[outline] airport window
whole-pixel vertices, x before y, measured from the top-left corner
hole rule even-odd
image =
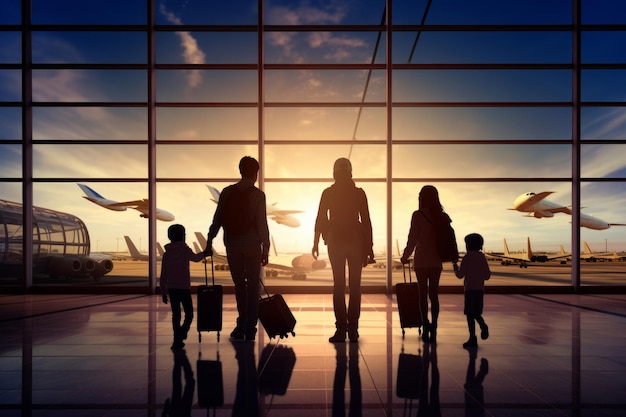
[[[453,218],[460,250],[466,233],[482,232],[494,267],[494,285],[510,287],[587,287],[626,286],[626,274],[620,268],[626,246],[621,237],[626,223],[623,198],[626,181],[626,89],[626,6],[610,0],[575,0],[494,2],[387,0],[341,2],[276,0],[236,0],[227,2],[139,0],[88,2],[76,0],[7,0],[0,7],[0,155],[0,218],[4,219],[2,283],[21,286],[133,286],[137,292],[156,291],[162,249],[167,243],[167,227],[174,222],[186,225],[188,245],[202,247],[221,189],[239,179],[238,160],[247,154],[260,160],[258,186],[266,192],[269,224],[277,263],[264,271],[274,289],[300,291],[307,287],[331,291],[331,269],[310,259],[314,225],[321,192],[332,183],[332,165],[339,156],[351,159],[355,183],[367,193],[374,229],[375,265],[366,268],[364,289],[389,293],[404,278],[398,264],[421,186],[431,183],[439,188],[444,207]],[[21,264],[14,259],[52,253],[73,255],[56,263],[52,275],[43,264]],[[585,243],[593,250],[618,254],[602,264],[586,262]],[[220,283],[231,285],[225,261],[216,262]],[[443,285],[460,288],[446,264]],[[204,264],[194,265],[194,280],[204,280]],[[33,225],[33,237],[14,228]],[[43,219],[34,206],[55,213]],[[225,251],[219,234],[215,242],[217,251]],[[606,279],[592,279],[599,267]]]

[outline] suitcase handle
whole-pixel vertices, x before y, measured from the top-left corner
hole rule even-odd
[[[210,257],[211,263],[211,268],[212,282],[213,287],[215,284],[214,267],[213,258],[212,256]],[[209,286],[208,285],[208,278],[206,256],[204,259],[205,280],[205,285]]]
[[[402,266],[404,283],[407,283],[406,276],[405,264],[406,265],[408,265],[409,271],[409,281],[407,282],[411,283],[412,281],[412,277],[410,267],[410,263],[404,264],[403,262]]]

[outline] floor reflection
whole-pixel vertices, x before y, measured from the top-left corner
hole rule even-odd
[[[230,416],[462,416],[538,415],[553,416],[623,416],[626,412],[626,336],[622,330],[626,324],[626,295],[486,295],[485,316],[490,322],[490,337],[475,349],[462,349],[467,336],[462,295],[442,294],[437,344],[423,344],[415,328],[402,335],[394,296],[364,294],[359,343],[330,344],[327,339],[335,331],[331,295],[289,295],[285,297],[298,321],[296,338],[270,339],[260,330],[255,342],[218,341],[215,333],[205,334],[200,342],[190,336],[184,350],[171,351],[171,323],[167,307],[151,296],[105,295],[41,295],[5,295],[0,298],[0,331],[4,337],[0,350],[0,413],[3,417],[32,416],[199,416],[203,415]],[[224,327],[234,325],[237,312],[233,295],[224,296]]]

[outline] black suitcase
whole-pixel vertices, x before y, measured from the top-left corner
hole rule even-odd
[[[261,354],[259,362],[259,377],[258,381],[259,391],[262,395],[285,395],[287,390],[296,361],[296,357],[293,348],[276,344],[267,344],[264,348]]]
[[[281,338],[288,337],[289,333],[295,337],[295,329],[296,320],[281,294],[270,295],[261,280],[262,285],[268,297],[260,296],[259,311],[259,320],[270,338],[278,336]]]
[[[399,315],[403,338],[405,335],[405,328],[413,328],[417,327],[420,334],[424,323],[419,304],[420,302],[418,282],[411,282],[411,277],[410,266],[409,269],[409,283],[406,279],[405,265],[403,264],[403,269],[404,283],[400,283],[396,284],[396,295]]]
[[[217,340],[219,343],[222,326],[223,290],[222,285],[215,285],[213,258],[211,258],[212,285],[208,285],[208,277],[205,259],[205,285],[201,285],[197,287],[197,316],[196,321],[199,340],[201,343],[201,331],[217,331]]]
[[[196,370],[197,374],[198,402],[198,406],[204,408],[214,408],[223,406],[224,402],[224,392],[222,366],[218,351],[216,360],[205,360],[201,359],[201,353],[199,353]]]

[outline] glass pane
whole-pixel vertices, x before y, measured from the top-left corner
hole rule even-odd
[[[611,0],[581,0],[582,18],[582,24],[626,24],[626,5],[622,2]]]
[[[63,177],[76,178],[146,178],[148,173],[147,146],[142,145],[33,145],[33,175],[37,178]]]
[[[115,101],[126,102],[146,101],[147,95],[147,72],[136,70],[33,70],[33,97],[34,101],[53,102],[88,102],[92,101],[109,102]]]
[[[386,55],[385,48],[385,32],[333,32],[329,31],[311,32],[282,32],[266,32],[265,37],[266,42],[265,57],[265,62],[269,64],[314,64],[360,64],[367,63],[384,64]]]
[[[258,159],[258,145],[191,145],[181,144],[171,145],[159,144],[157,148],[157,177],[162,178],[225,178],[240,179],[239,162],[242,157],[248,155]]]
[[[386,108],[361,107],[363,108],[341,107],[334,108],[328,107],[298,107],[292,108],[277,107],[265,109],[265,131],[267,140],[350,140],[354,139],[361,140],[386,140]]]
[[[33,32],[33,63],[104,64],[147,64],[147,34],[140,32],[79,32],[62,32],[57,31],[53,32]]]
[[[13,24],[21,24],[21,0],[4,0],[0,5],[0,24],[4,25]]]
[[[141,216],[141,212],[125,206],[108,209],[99,205],[97,201],[90,201],[86,197],[94,198],[93,194],[88,195],[85,191],[93,191],[96,196],[119,202],[130,202],[147,198],[147,187],[145,183],[97,183],[79,182],[83,189],[72,183],[56,183],[34,184],[33,191],[34,204],[41,208],[35,211],[35,272],[34,281],[35,285],[116,285],[148,286],[148,264],[145,258],[148,246],[148,221]],[[129,237],[139,253],[133,253],[124,236]]]
[[[588,178],[626,178],[626,145],[583,145],[581,148],[581,176]]]
[[[266,24],[275,25],[371,25],[380,24],[385,8],[385,0],[358,0],[347,2],[332,2],[321,0],[302,2],[294,2],[287,0],[265,0],[265,16]]]
[[[360,102],[365,92],[365,102],[385,101],[385,71],[352,70],[294,70],[288,71],[272,70],[266,72],[266,100],[270,102]]]
[[[440,183],[428,182],[438,189],[441,203],[453,222],[458,248],[462,255],[466,251],[464,237],[470,233],[480,233],[484,239],[483,251],[487,256],[492,275],[486,286],[502,286],[571,285],[571,268],[567,254],[571,255],[571,216],[560,212],[549,218],[534,218],[530,213],[516,210],[512,207],[524,209],[523,205],[515,206],[530,192],[555,191],[545,199],[564,206],[571,205],[571,185],[567,183],[447,183]],[[398,249],[394,249],[393,260],[396,267],[393,273],[393,284],[404,281],[398,261],[406,245],[412,213],[419,208],[418,198],[420,190],[427,183],[394,183],[393,188],[393,216],[392,237]],[[441,286],[463,286],[462,281],[456,278],[450,264],[445,264],[440,283]],[[510,253],[505,253],[505,243]],[[528,265],[522,269],[518,265]]]
[[[167,2],[159,3],[156,12],[156,23],[166,25],[254,25],[258,24],[258,0],[232,0],[223,2],[205,1]]]
[[[216,107],[204,108],[174,108],[158,107],[157,112],[157,140],[254,140],[258,140],[258,109],[254,107],[234,108],[220,108]]]
[[[18,70],[4,70],[0,69],[0,101],[7,102],[15,101],[18,102],[22,99],[21,81],[21,72]]]
[[[21,145],[14,145],[2,144],[0,147],[0,177],[11,178],[20,178],[22,175],[22,149]]]
[[[147,8],[145,0],[110,0],[106,2],[99,2],[95,3],[78,0],[32,0],[32,23],[37,24],[116,24],[120,25],[131,24],[147,24]]]
[[[0,107],[0,140],[22,140],[21,108],[17,107]]]
[[[258,36],[256,32],[196,32],[183,31],[179,32],[160,32],[156,34],[156,55],[158,64],[256,64],[258,57]]]
[[[256,71],[240,70],[158,70],[157,74],[157,101],[175,102],[257,102],[257,81],[258,75]]]
[[[534,0],[518,2],[469,2],[462,0],[433,1],[426,15],[425,23],[430,25],[453,24],[572,24],[571,0],[555,0],[547,2],[540,0]],[[425,13],[426,1],[402,0],[393,0],[393,24],[420,24]]]
[[[336,159],[342,157],[347,157],[351,160],[353,168],[353,177],[356,181],[360,178],[377,178],[384,179],[386,175],[386,147],[382,145],[370,145],[357,144],[353,145],[265,145],[265,158],[266,178],[327,178],[332,182],[333,166]]]
[[[393,36],[394,63],[437,64],[466,63],[471,64],[518,63],[571,63],[571,32],[499,32],[495,31],[481,32],[450,32],[428,31],[416,32],[396,31]]]
[[[316,218],[322,191],[330,186],[333,182],[323,183],[290,183],[272,182],[266,184],[266,196],[269,210],[295,210],[301,212],[290,214],[288,218],[297,220],[299,225],[282,223],[278,216],[268,214],[268,221],[273,247],[270,253],[270,264],[266,269],[266,283],[273,285],[292,286],[333,286],[332,272],[326,245],[320,239],[318,262],[311,258]],[[367,196],[374,238],[374,251],[380,255],[384,250],[386,230],[385,184],[361,183],[356,180],[356,186],[364,189]],[[385,286],[385,272],[384,268],[368,267],[362,271],[362,286]]]
[[[626,94],[626,70],[583,70],[581,73],[581,96],[583,101],[613,101],[622,102]]]
[[[582,37],[582,63],[611,64],[622,64],[626,63],[626,31],[599,31],[597,32],[583,32]]]
[[[393,145],[393,178],[465,178],[469,177],[480,178],[532,178],[537,177],[544,178],[571,177],[571,145],[477,145]]]
[[[532,101],[536,102],[567,101],[571,100],[571,72],[563,70],[395,70],[393,76],[393,97],[395,102],[437,102],[460,101],[476,102],[505,101],[517,102]]]
[[[626,224],[626,183],[619,182],[581,183],[581,212],[587,218],[591,217],[598,222],[598,228],[581,227],[581,285],[604,286],[624,285],[626,281],[626,270],[623,262],[626,258],[626,243],[624,239],[624,224]],[[585,220],[581,217],[581,223]]]
[[[39,140],[147,140],[147,116],[149,112],[144,108],[96,107],[34,107],[33,112],[33,138]]]
[[[23,259],[23,210],[21,196],[21,184],[17,183],[0,183],[0,189],[2,197],[0,200],[0,230],[0,285],[13,285],[22,281],[22,272],[24,264]]]
[[[13,64],[20,63],[22,58],[21,53],[21,36],[20,32],[0,32],[0,44],[4,46],[0,50],[0,64]],[[0,5],[0,10],[2,7]]]
[[[542,108],[522,107],[479,107],[473,108],[447,107],[395,107],[393,111],[393,134],[394,140],[554,140],[571,140],[572,113],[571,108],[565,107],[561,108],[549,107]]]
[[[593,140],[621,140],[626,139],[626,108],[622,107],[592,107],[584,108],[581,109],[581,131],[582,139]]]

